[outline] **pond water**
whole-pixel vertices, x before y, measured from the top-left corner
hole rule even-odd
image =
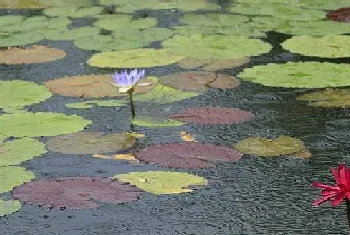
[[[0,136],[5,141],[0,147],[0,158],[10,152],[22,154],[35,148],[30,145],[14,145],[9,151],[7,143],[29,137],[47,145],[46,150],[15,163],[8,160],[0,161],[0,179],[9,189],[0,188],[2,200],[21,200],[22,206],[13,211],[0,203],[0,234],[67,234],[71,235],[104,234],[140,235],[153,234],[231,234],[347,234],[345,203],[333,209],[329,205],[316,208],[311,205],[320,193],[310,184],[315,181],[332,182],[330,168],[341,162],[350,162],[348,95],[347,91],[350,59],[346,45],[350,45],[350,23],[326,20],[327,11],[349,6],[350,2],[308,1],[302,5],[299,1],[208,1],[120,1],[47,1],[0,1],[0,58],[1,84],[0,105],[2,113]],[[90,198],[93,189],[85,188],[78,192],[71,188],[66,191],[38,188],[27,183],[60,177],[99,177],[106,178],[128,173],[145,171],[183,172],[202,177],[207,180],[207,186],[195,186],[192,192],[176,194],[141,192],[138,199],[124,203],[115,203],[115,198],[103,191]],[[205,124],[182,120],[184,125],[159,127],[149,124],[131,123],[129,100],[110,91],[113,73],[125,69],[144,68],[147,76],[157,77],[156,86],[161,84],[176,88],[151,97],[141,94],[134,94],[136,117],[150,116],[165,119],[188,108],[203,107],[237,108],[254,114],[254,118],[226,123]],[[232,150],[237,144],[251,137],[261,137],[271,140],[255,148],[256,155],[238,148],[244,155],[230,161],[212,162],[207,158],[212,167],[173,167],[171,159],[155,161],[168,151],[178,152],[202,151],[200,144],[216,145]],[[130,144],[127,140],[106,140],[78,135],[54,142],[57,135],[85,132],[122,133],[136,132],[143,135]],[[338,90],[328,87],[343,87],[344,95],[333,105],[328,103],[327,92],[315,101],[326,100],[326,105],[314,106],[308,101],[302,101],[297,97],[317,91],[327,91],[339,96]],[[315,40],[331,35],[343,35],[314,48],[310,45],[296,42],[288,47],[281,43],[301,35],[306,35]],[[42,47],[28,56],[17,50],[9,56],[5,54],[9,46],[30,49],[34,44],[63,50],[66,54],[57,59],[54,52],[45,52]],[[204,86],[185,81],[197,76],[200,71],[211,78],[223,74],[230,78],[216,88],[206,81]],[[66,105],[90,100],[126,100],[125,104],[108,108],[96,104],[85,108],[71,108]],[[140,162],[100,158],[93,154],[108,156],[132,153],[137,159],[140,152],[154,156],[154,160]],[[306,66],[296,70],[280,66],[276,71],[265,69],[268,63],[284,64],[288,62],[305,65],[310,62],[328,62],[320,64],[327,72],[318,71],[318,67]],[[54,79],[92,74],[105,76],[101,86],[88,75],[82,83],[64,80],[60,83],[46,83]],[[146,153],[153,146],[164,146],[168,143],[187,143],[195,148],[176,146],[172,149]],[[139,48],[150,48],[171,50],[161,58],[143,51],[133,51]],[[20,115],[40,112],[63,113],[69,116],[44,118]],[[8,174],[12,167],[20,167],[34,175],[23,181],[21,174]],[[73,201],[79,196],[98,204],[98,208],[85,207]],[[215,66],[207,71],[204,64],[222,60],[231,61],[229,66]],[[281,136],[289,136],[295,139],[280,145],[270,145],[271,141]],[[7,82],[21,80],[41,85],[42,90]],[[117,51],[110,60],[99,57],[92,63],[93,57],[102,52]],[[181,132],[187,132],[198,142],[187,142],[181,139]],[[263,148],[277,151],[277,156],[264,156]],[[93,25],[84,33],[66,31]],[[24,23],[25,19],[44,15],[34,23]],[[69,120],[72,114],[92,122],[88,122]],[[156,28],[169,28],[169,33],[144,30]],[[17,15],[26,18],[4,20],[5,15]],[[106,36],[115,34],[115,38],[97,40],[97,34]],[[84,13],[66,15],[70,12],[78,13],[75,7],[86,8]],[[52,58],[42,62],[30,60],[44,58],[48,53]],[[191,71],[178,81],[176,73]],[[172,100],[168,97],[175,91],[183,92]],[[230,86],[234,78],[241,80],[239,86]],[[320,28],[307,25],[314,22],[323,22]],[[202,115],[224,115],[215,110]],[[341,68],[328,68],[329,63],[345,66]],[[248,69],[256,66],[264,66],[257,72]],[[332,32],[333,24],[340,24],[337,32]],[[68,207],[70,199],[79,209]],[[295,140],[304,148],[289,149],[296,145]],[[147,179],[139,178],[137,183],[148,183]],[[48,22],[59,15],[60,22]],[[246,61],[231,65],[234,60],[239,61],[244,57]],[[182,165],[193,164],[183,159]],[[211,118],[220,123],[220,116]],[[175,80],[167,79],[175,73]],[[216,39],[206,35],[219,35]],[[226,19],[227,15],[239,17]],[[125,53],[131,49],[130,58]],[[27,62],[15,64],[22,59]],[[54,206],[55,200],[62,200]],[[94,5],[102,8],[91,9]],[[62,17],[70,21],[66,24]]]

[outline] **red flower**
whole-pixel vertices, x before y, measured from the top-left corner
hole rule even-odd
[[[326,185],[321,183],[315,182],[311,184],[315,187],[318,187],[322,189],[321,194],[321,198],[313,203],[314,206],[318,206],[323,203],[327,201],[331,201],[331,205],[334,207],[338,205],[345,199],[346,199],[350,200],[350,170],[346,165],[342,164],[340,164],[337,169],[335,168],[331,168],[331,171],[336,181],[337,185],[337,186]]]

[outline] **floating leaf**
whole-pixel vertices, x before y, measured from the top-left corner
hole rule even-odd
[[[162,42],[162,46],[170,51],[175,54],[183,56],[204,59],[236,59],[241,58],[247,56],[256,56],[270,51],[272,47],[268,44],[258,39],[250,39],[246,36],[228,35],[208,35],[194,34],[192,35],[176,35],[173,37]]]
[[[35,177],[33,173],[29,171],[22,167],[12,166],[8,166],[4,167],[0,167],[0,182],[1,180],[0,189],[0,193],[4,193],[10,191],[15,187],[27,182],[31,181]]]
[[[138,162],[138,161],[133,155],[129,154],[118,154],[110,156],[107,155],[95,154],[94,153],[93,157],[98,158],[104,159],[121,160],[125,160],[133,162]]]
[[[127,102],[123,100],[92,100],[88,101],[75,103],[72,103],[66,104],[66,107],[70,108],[81,109],[91,108],[95,105],[102,107],[118,107],[127,105]]]
[[[104,8],[96,6],[92,7],[84,7],[80,8],[74,7],[70,6],[72,7],[57,7],[49,8],[44,10],[43,13],[48,16],[61,17],[69,17],[76,18],[91,17],[97,15],[101,13],[103,9]]]
[[[131,136],[136,138],[137,139],[146,137],[145,136],[145,134],[141,133],[133,132],[128,132],[124,133],[127,134]]]
[[[0,0],[0,8],[11,9],[36,9],[45,8],[46,6],[41,1],[35,0],[18,0],[14,1],[10,0]]]
[[[168,119],[162,119],[150,116],[138,116],[138,114],[135,118],[131,119],[131,122],[135,125],[147,127],[171,127],[184,125],[186,123],[182,123],[184,122]]]
[[[1,33],[1,30],[0,33],[0,47],[4,47],[23,46],[41,41],[43,38],[44,40],[44,36],[35,32],[12,33],[9,34],[5,33]]]
[[[243,153],[253,155],[265,157],[272,157],[276,156],[289,155],[295,153],[299,153],[306,148],[301,140],[291,137],[287,136],[281,136],[273,140],[260,137],[251,137],[243,140],[234,145],[234,147]]]
[[[159,84],[156,87],[149,92],[145,94],[138,94],[134,96],[134,101],[147,102],[152,103],[163,104],[175,102],[185,100],[183,99],[188,99],[199,95],[199,93],[191,92],[187,92],[179,90],[166,86]]]
[[[140,49],[107,52],[98,53],[92,56],[88,61],[89,65],[98,67],[103,68],[143,68],[168,65],[176,62],[184,58],[184,57],[172,54],[168,50],[162,49],[157,50],[155,49],[146,48]]]
[[[214,163],[219,161],[224,162],[234,162],[238,161],[242,157],[241,153],[233,149],[214,145],[210,144],[205,144],[190,142],[183,142],[179,143],[160,144],[153,145],[142,150],[136,153],[135,157],[139,160],[147,162],[154,163],[160,166],[166,167],[183,168],[200,168],[211,167],[215,166]]]
[[[11,81],[0,81],[0,98],[1,102],[0,104],[0,108],[6,109],[13,108],[20,108],[24,106],[29,105],[43,101],[51,97],[51,94],[45,86],[39,85],[33,82],[24,81],[20,80],[13,80]]]
[[[68,116],[64,114],[58,113],[51,113],[39,112],[37,113],[23,113],[5,114],[0,116],[0,135],[19,137],[23,137],[48,136],[53,136],[63,134],[75,133],[84,129],[84,127],[92,123],[91,121],[83,119],[82,117],[76,115],[72,115]]]
[[[167,86],[188,91],[201,92],[205,92],[208,87],[212,87],[216,88],[227,89],[237,87],[240,83],[235,77],[227,75],[213,73],[207,72],[181,72],[183,73],[178,73],[164,76],[160,78],[160,83]]]
[[[120,94],[118,89],[112,84],[113,82],[112,75],[85,75],[66,77],[56,79],[45,82],[45,85],[49,88],[51,92],[64,96],[85,97],[83,98],[89,97],[93,98],[112,97],[124,96],[127,94]],[[151,90],[155,86],[156,82],[155,77],[147,77],[144,81],[152,84],[153,85],[142,87],[136,86],[134,93],[145,93]],[[108,105],[108,102],[104,102],[104,105]],[[90,100],[86,102],[91,102]],[[109,103],[110,104],[114,102]]]
[[[346,8],[341,8],[336,10],[330,11],[327,14],[327,18],[334,21],[338,21],[343,22],[350,23],[350,8],[348,7]]]
[[[65,7],[86,7],[91,6],[93,5],[93,1],[89,0],[73,0],[75,1],[67,0],[41,0],[39,1],[48,6]]]
[[[23,48],[9,48],[8,50],[0,51],[0,64],[22,64],[41,63],[53,61],[61,59],[65,57],[66,55],[65,51],[59,49],[47,47],[45,46],[36,45],[31,48],[21,49]]]
[[[82,177],[59,177],[61,178],[49,179],[43,179],[28,183],[19,187],[14,190],[13,196],[21,201],[30,204],[58,208],[74,209],[97,208],[100,206],[97,202],[116,204],[130,202],[137,200],[139,196],[142,192],[135,187],[119,182],[104,178],[92,177],[94,178]]]
[[[87,27],[82,27],[70,29],[66,28],[56,29],[51,29],[37,30],[37,32],[43,35],[46,39],[51,40],[75,40],[83,38],[84,38],[86,41],[88,37],[96,35],[100,32],[100,29],[94,27],[86,26]]]
[[[22,206],[20,202],[15,200],[3,200],[1,197],[0,199],[0,217],[3,216],[11,214],[21,209]]]
[[[313,36],[301,35],[303,36],[295,36],[282,43],[283,48],[292,52],[310,56],[324,57],[331,58],[335,58],[350,57],[350,36],[340,35],[328,35],[319,37]]]
[[[5,27],[7,26],[5,25],[11,25],[19,23],[23,21],[24,17],[19,15],[2,15],[4,16],[0,16],[0,26]],[[1,1],[4,1],[2,0],[0,0],[0,5],[1,3]]]
[[[292,21],[287,24],[281,25],[275,29],[277,30],[276,31],[287,34],[296,35],[328,35],[345,34],[350,33],[350,28],[348,24],[331,21],[318,21],[302,22]]]
[[[350,70],[350,65],[346,64],[342,64],[313,62],[288,62],[283,64],[278,64],[272,63],[265,65],[255,66],[244,70],[239,74],[237,76],[242,79],[248,81],[262,84],[266,86],[296,88],[316,88],[350,86],[350,81],[348,77]]]
[[[253,113],[234,108],[228,108],[206,107],[199,107],[197,108],[190,108],[186,109],[180,113],[169,116],[173,119],[182,121],[186,123],[203,124],[213,125],[214,124],[237,124],[242,122],[249,121],[255,117]]]
[[[223,26],[232,27],[237,25],[241,25],[242,23],[247,22],[249,21],[249,17],[241,15],[222,14],[214,13],[201,14],[187,13],[188,14],[184,14],[183,18],[181,19],[181,23],[193,26],[199,26],[206,27],[213,26],[218,27]]]
[[[33,159],[34,157],[38,157],[47,152],[44,144],[34,139],[28,138],[21,138],[23,139],[12,140],[14,141],[9,141],[0,144],[0,166],[16,165],[21,163],[21,162]]]
[[[233,60],[221,60],[205,59],[185,58],[178,62],[177,64],[180,68],[189,69],[200,68],[201,70],[208,71],[216,71],[216,70],[232,68],[238,67],[249,62],[249,58],[245,57],[242,58]]]
[[[206,186],[208,182],[205,178],[198,176],[182,172],[156,171],[149,171],[145,172],[132,172],[127,174],[123,174],[114,176],[118,180],[129,183],[147,192],[159,195],[164,194],[176,194],[190,192],[194,191],[188,188],[190,186]]]
[[[106,134],[102,132],[81,132],[72,134],[59,136],[51,138],[47,143],[47,148],[52,151],[61,153],[66,154],[91,154],[96,153],[115,152],[132,147],[136,142],[136,138],[131,136],[127,134]]]
[[[312,106],[325,107],[327,108],[332,107],[345,108],[350,107],[350,90],[348,89],[326,89],[326,90],[314,92],[307,94],[301,96],[297,98],[297,100],[304,101],[309,101],[308,105]]]
[[[133,20],[131,15],[108,15],[108,16],[100,18],[94,23],[94,26],[107,30],[111,30],[112,31],[120,29],[144,29],[153,27],[157,25],[157,20],[158,19],[146,17],[148,18],[142,18],[134,20]]]

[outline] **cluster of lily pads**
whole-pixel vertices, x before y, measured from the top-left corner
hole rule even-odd
[[[145,68],[175,64],[187,71],[159,77],[150,76],[146,78],[148,85],[135,87],[134,101],[138,104],[143,102],[164,105],[192,98],[214,89],[233,89],[241,83],[236,77],[216,72],[222,69],[237,67],[249,62],[250,57],[270,52],[273,46],[257,38],[266,36],[266,32],[275,31],[295,36],[282,43],[282,47],[291,52],[307,56],[333,58],[349,57],[349,36],[341,34],[350,33],[349,25],[343,22],[327,20],[327,11],[348,6],[347,1],[340,0],[333,3],[323,0],[302,1],[290,0],[239,0],[230,6],[226,14],[185,12],[178,25],[170,29],[157,27],[158,21],[154,18],[134,18],[129,14],[141,9],[194,11],[199,10],[220,10],[219,5],[202,0],[192,1],[173,0],[161,2],[154,0],[99,0],[100,6],[88,6],[86,0],[66,1],[41,0],[37,1],[19,1],[18,8],[43,8],[44,16],[23,17],[16,15],[0,16],[0,47],[11,47],[0,52],[0,64],[19,64],[48,62],[64,58],[66,54],[62,50],[37,45],[27,48],[11,48],[36,43],[42,40],[70,40],[78,48],[103,52],[94,54],[87,62],[90,66],[101,68]],[[99,207],[98,202],[117,204],[137,200],[143,191],[158,194],[172,194],[194,191],[188,187],[194,185],[207,185],[207,180],[202,177],[184,172],[164,171],[134,172],[113,176],[109,178],[68,177],[34,180],[34,174],[19,165],[23,162],[44,155],[47,150],[71,155],[88,154],[96,157],[147,163],[165,167],[188,169],[214,167],[217,162],[236,162],[245,154],[264,157],[289,156],[307,158],[311,156],[301,140],[286,136],[281,136],[273,140],[260,137],[253,137],[239,141],[232,148],[195,142],[182,142],[151,145],[131,155],[111,157],[103,154],[129,149],[135,146],[137,139],[133,133],[122,133],[80,132],[93,122],[76,115],[46,112],[33,113],[27,112],[26,107],[47,100],[54,94],[69,97],[85,98],[83,102],[65,104],[67,108],[88,109],[96,105],[103,107],[121,107],[127,105],[124,94],[120,93],[111,83],[111,74],[72,76],[52,79],[42,84],[20,80],[0,81],[0,107],[4,113],[0,117],[0,178],[3,183],[0,187],[0,193],[13,191],[14,200],[0,199],[0,216],[12,213],[20,209],[22,202],[50,207],[78,209]],[[321,62],[289,62],[282,64],[261,65],[244,69],[237,77],[243,80],[269,86],[293,88],[321,88],[349,86],[350,65]],[[218,107],[192,107],[166,117],[138,116],[130,120],[135,125],[156,128],[187,125],[231,125],[249,121],[255,117],[253,113],[234,108]],[[328,89],[304,95],[297,99],[312,101],[311,105],[326,107],[348,107],[348,89]],[[95,18],[93,26],[71,28],[71,18]],[[161,49],[144,48],[157,41],[161,41]],[[45,144],[37,140],[40,136],[52,137]],[[0,0],[0,9],[5,4]],[[113,9],[107,12],[104,6]]]

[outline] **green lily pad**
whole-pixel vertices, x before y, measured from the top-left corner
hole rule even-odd
[[[231,60],[225,60],[205,59],[185,58],[177,63],[177,64],[180,68],[187,69],[198,69],[206,71],[214,71],[222,69],[226,69],[238,67],[249,62],[249,58],[245,57],[243,57],[243,58]]]
[[[47,7],[40,1],[36,0],[18,0],[14,1],[4,0],[0,0],[0,9],[39,9]]]
[[[0,116],[0,135],[19,137],[52,136],[73,133],[83,130],[85,126],[86,126],[92,123],[91,121],[83,119],[82,117],[76,115],[72,115],[68,116],[64,114],[58,113],[51,113],[39,112],[37,113],[23,113],[5,114]]]
[[[155,171],[149,171],[145,172],[133,172],[126,174],[124,174],[113,176],[120,181],[129,183],[145,191],[150,193],[159,195],[164,194],[177,194],[181,193],[192,192],[193,190],[187,187],[194,186],[206,186],[208,183],[206,179],[202,177],[190,174],[183,172]]]
[[[309,93],[298,97],[297,100],[302,101],[309,101],[308,105],[312,106],[323,107],[330,108],[328,107],[346,108],[350,107],[350,90],[348,89],[326,89],[326,90]]]
[[[296,35],[326,35],[345,34],[350,33],[350,28],[348,24],[347,23],[343,23],[331,21],[317,21],[303,22],[291,21],[287,24],[279,25],[276,29],[276,31],[287,34]]]
[[[88,61],[89,65],[101,68],[143,68],[168,65],[176,62],[184,58],[183,56],[175,55],[168,51],[170,50],[161,49],[157,50],[148,48],[141,49],[127,50],[119,51],[115,51],[98,53],[92,56]]]
[[[144,29],[153,27],[157,25],[157,19],[153,18],[142,18],[133,20],[131,15],[109,15],[108,16],[100,18],[94,23],[94,26],[100,28],[107,30],[111,30],[112,31],[122,29]]]
[[[197,26],[208,27],[212,26],[217,27],[223,26],[230,27],[234,27],[240,25],[245,22],[249,22],[249,17],[241,15],[222,14],[214,13],[200,14],[186,13],[181,20],[181,23],[193,26]]]
[[[73,103],[66,104],[65,106],[69,108],[82,109],[92,108],[95,105],[102,107],[117,107],[124,106],[128,104],[126,101],[122,100],[91,100],[89,101]]]
[[[83,7],[92,6],[94,1],[88,0],[73,0],[75,1],[69,0],[40,0],[41,3],[47,6],[65,7]]]
[[[29,182],[36,177],[35,176],[32,172],[26,170],[25,168],[16,166],[7,166],[5,167],[0,167],[0,181],[2,182],[0,185],[0,193],[4,193],[10,191],[15,187],[27,182]]]
[[[37,32],[43,35],[46,39],[51,40],[74,40],[82,38],[85,40],[90,36],[99,34],[100,30],[100,29],[94,27],[86,26],[87,27],[83,27],[71,29],[66,28],[56,29],[51,29],[37,30]]]
[[[251,137],[243,140],[234,145],[234,148],[238,150],[243,153],[253,155],[265,157],[273,157],[278,156],[289,155],[294,153],[298,153],[304,150],[305,146],[301,140],[292,137],[286,136],[281,136],[273,140],[268,139],[261,137]]]
[[[185,124],[184,122],[174,120],[170,119],[163,119],[150,116],[136,116],[135,118],[131,119],[131,122],[135,125],[147,127],[172,127],[181,126]]]
[[[44,144],[34,139],[30,138],[21,138],[23,139],[12,140],[14,141],[9,141],[0,144],[0,166],[16,165],[21,163],[21,162],[33,159],[34,157],[38,157],[47,152]]]
[[[3,200],[1,197],[0,200],[0,217],[11,214],[21,209],[22,206],[20,201],[14,200]]]
[[[343,7],[349,6],[349,1],[347,0],[337,0],[333,1],[325,0],[236,0],[234,1],[238,3],[253,4],[267,4],[267,3],[290,5],[288,6],[307,8],[322,9],[326,10],[335,9]]]
[[[310,56],[324,57],[331,58],[335,58],[350,57],[350,36],[340,35],[328,35],[319,37],[313,36],[308,36],[305,35],[301,36],[295,36],[282,43],[283,48],[292,52]]]
[[[241,58],[247,56],[256,56],[260,54],[266,53],[270,51],[272,47],[268,44],[258,39],[250,39],[246,36],[226,35],[208,35],[194,34],[189,36],[183,35],[176,35],[170,39],[166,40],[162,42],[162,46],[167,49],[171,52],[178,55],[189,57],[204,59],[236,59]]]
[[[183,91],[166,86],[159,84],[156,87],[147,93],[143,94],[137,94],[133,96],[134,101],[145,102],[153,103],[162,104],[170,103],[185,100],[183,99],[188,99],[199,95],[201,93]]]
[[[6,25],[10,25],[17,24],[23,21],[24,17],[19,15],[3,15],[5,16],[0,16],[0,26],[2,27],[6,27]]]
[[[24,81],[20,80],[13,80],[11,81],[0,81],[0,108],[10,108],[21,107],[29,105],[43,101],[51,97],[52,95],[46,87],[42,85],[37,84],[33,82]]]
[[[48,16],[61,17],[67,17],[78,18],[89,17],[94,16],[99,14],[103,11],[102,7],[95,6],[93,7],[84,7],[80,8],[74,7],[59,7],[49,8],[44,10],[43,13]]]
[[[0,32],[0,47],[8,47],[19,46],[23,46],[35,43],[40,41],[44,39],[44,36],[35,32],[27,32],[11,34],[3,33]]]
[[[289,62],[282,64],[271,63],[266,65],[256,66],[244,70],[236,76],[244,80],[255,83],[259,83],[266,86],[296,88],[317,88],[334,87],[349,86],[350,82],[349,78],[350,68],[350,64],[343,64],[312,62]]]

